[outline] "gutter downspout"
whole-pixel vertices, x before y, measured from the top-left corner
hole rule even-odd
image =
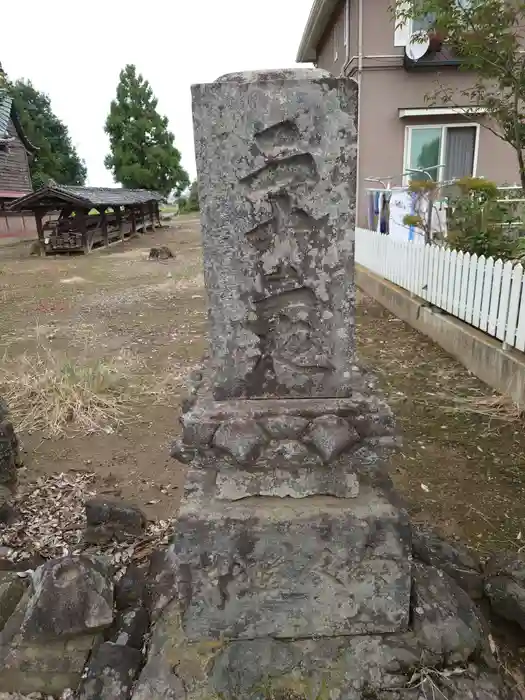
[[[350,27],[349,29],[350,13],[349,8],[351,0],[345,0],[345,9],[344,13],[345,23],[345,30],[346,43],[345,62],[343,68],[343,77],[347,67],[349,63],[350,55]]]
[[[360,207],[360,192],[361,194],[360,177],[361,149],[361,129],[362,121],[361,117],[362,113],[362,85],[363,63],[363,0],[358,0],[358,77],[357,81],[358,85],[358,123],[357,146],[357,162],[356,185],[356,225],[357,227]]]

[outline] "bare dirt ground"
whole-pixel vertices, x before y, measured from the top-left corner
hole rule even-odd
[[[183,478],[183,467],[169,457],[169,444],[178,431],[178,410],[186,374],[200,359],[205,349],[206,323],[198,221],[181,217],[175,226],[84,257],[30,258],[25,244],[0,251],[0,349],[9,358],[32,362],[32,358],[64,355],[80,362],[111,361],[120,364],[131,392],[121,425],[96,434],[78,434],[65,438],[46,438],[41,430],[23,430],[20,436],[27,454],[23,479],[62,472],[91,471],[95,474],[94,491],[138,502],[151,517],[168,518],[176,512]],[[459,537],[484,554],[497,549],[519,549],[525,541],[525,433],[521,421],[500,419],[492,404],[492,392],[427,339],[405,325],[366,296],[358,301],[358,349],[360,360],[379,375],[390,402],[398,416],[405,447],[393,458],[393,476],[415,519],[433,522],[448,536]],[[147,260],[150,246],[168,244],[177,256],[166,263]]]
[[[20,434],[24,449],[26,466],[21,477],[33,480],[40,475],[74,471],[92,471],[97,475],[92,488],[99,493],[134,501],[143,506],[150,517],[165,518],[176,512],[183,476],[182,467],[169,457],[169,444],[178,431],[177,415],[184,378],[205,350],[205,310],[198,224],[196,219],[182,220],[174,226],[85,256],[29,258],[29,248],[23,245],[3,249],[0,253],[0,354],[5,354],[11,364],[15,358],[27,363],[45,360],[47,356],[71,358],[79,363],[107,362],[115,365],[131,388],[129,401],[123,409],[123,424],[97,434],[76,434],[62,439],[48,439],[41,430],[24,430]],[[167,245],[176,253],[175,259],[164,262],[147,260],[150,246]]]

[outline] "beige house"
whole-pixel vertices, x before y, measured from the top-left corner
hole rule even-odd
[[[513,149],[479,124],[485,117],[464,105],[465,100],[459,94],[454,103],[462,108],[436,104],[430,108],[425,96],[432,92],[437,81],[459,91],[472,85],[472,77],[458,69],[459,62],[447,51],[446,46],[432,47],[417,61],[410,59],[410,37],[425,27],[405,25],[398,27],[390,9],[392,0],[314,0],[297,55],[298,62],[311,62],[335,75],[343,75],[356,79],[360,89],[359,116],[358,224],[366,227],[368,207],[367,188],[374,187],[373,178],[391,179],[392,185],[407,184],[409,170],[423,170],[437,174],[438,179],[447,180],[466,175],[485,176],[501,185],[519,183],[517,163]]]

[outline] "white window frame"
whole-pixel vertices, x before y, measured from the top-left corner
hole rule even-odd
[[[349,41],[349,24],[350,16],[349,10],[350,0],[345,0],[344,15],[344,47],[348,49]]]
[[[405,47],[408,43],[409,39],[413,32],[412,29],[412,20],[405,21],[400,23],[398,14],[397,12],[394,21],[394,46],[399,47]],[[470,4],[470,0],[455,0],[461,4]],[[401,4],[403,4],[403,0],[401,0]]]
[[[408,19],[408,20],[399,25],[395,30],[394,37],[394,46],[399,47],[406,47],[408,43],[410,38],[414,32],[412,25],[413,19]],[[398,21],[396,19],[396,24]]]
[[[445,159],[446,138],[443,133],[445,129],[449,128],[476,127],[472,172],[472,176],[475,177],[477,172],[480,132],[480,124],[475,122],[453,123],[419,124],[414,124],[405,126],[403,159],[403,185],[407,186],[412,178],[414,180],[414,174],[408,173],[411,145],[412,130],[417,129],[432,129],[441,128],[442,132],[440,149],[439,162],[442,166],[439,170],[439,176],[436,180],[439,182],[443,180],[443,171],[445,166],[444,157]]]

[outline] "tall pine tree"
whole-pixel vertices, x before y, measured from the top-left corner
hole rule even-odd
[[[30,81],[17,80],[13,83],[6,82],[6,87],[13,96],[13,100],[19,116],[22,127],[28,138],[38,149],[31,160],[30,169],[33,187],[37,189],[46,184],[51,179],[62,185],[84,185],[87,173],[85,164],[79,157],[73,145],[66,126],[53,112],[49,97],[44,93],[37,90]]]
[[[137,73],[134,65],[127,65],[120,73],[116,99],[112,101],[105,128],[110,140],[110,153],[105,160],[106,167],[111,170],[116,181],[128,188],[143,188],[157,191],[166,196],[173,191],[179,193],[189,185],[189,176],[180,164],[181,154],[175,146],[173,134],[169,131],[167,118],[160,115],[157,110],[157,101],[149,83],[142,75]]]

